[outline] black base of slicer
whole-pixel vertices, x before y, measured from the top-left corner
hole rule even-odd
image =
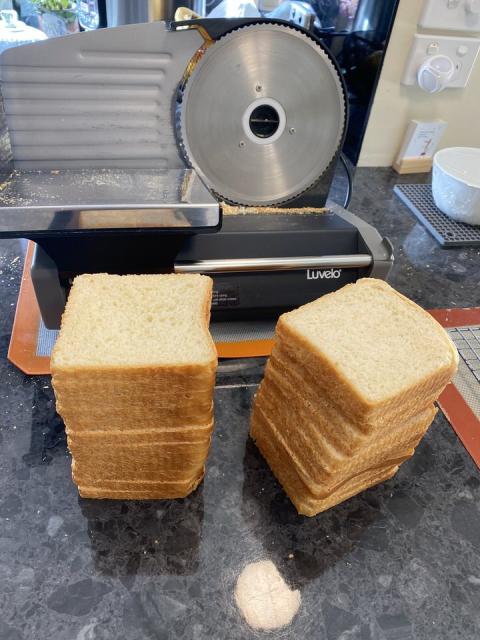
[[[32,266],[32,279],[44,323],[48,329],[58,329],[69,287],[73,278],[79,273],[105,272],[121,274],[174,272],[176,265],[194,263],[205,260],[310,256],[353,256],[367,254],[372,256],[371,264],[362,268],[307,269],[218,273],[209,273],[214,281],[212,308],[212,318],[216,320],[233,320],[249,318],[275,318],[280,314],[366,276],[386,277],[392,262],[391,246],[374,229],[345,210],[337,208],[323,214],[284,214],[262,215],[255,214],[224,216],[221,231],[211,234],[124,234],[106,237],[98,235],[41,239],[37,241],[37,249]]]

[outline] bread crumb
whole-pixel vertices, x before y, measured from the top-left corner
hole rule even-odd
[[[324,207],[320,208],[308,207],[295,208],[279,207],[263,207],[245,206],[231,205],[221,201],[221,208],[224,215],[285,215],[289,215],[324,214],[330,211]]]

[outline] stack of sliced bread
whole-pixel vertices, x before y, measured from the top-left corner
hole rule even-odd
[[[213,280],[201,275],[134,275],[122,276],[96,274],[77,276],[72,286],[51,361],[52,379],[57,402],[57,410],[65,422],[69,449],[72,454],[72,475],[82,497],[98,498],[147,499],[185,497],[202,481],[213,427],[213,394],[217,362],[216,350],[208,329]]]
[[[363,279],[282,316],[278,321],[274,347],[255,400],[250,434],[299,513],[311,516],[327,509],[364,490],[393,476],[402,462],[410,458],[435,416],[434,402],[455,373],[458,363],[458,354],[447,333],[430,315],[381,280]]]

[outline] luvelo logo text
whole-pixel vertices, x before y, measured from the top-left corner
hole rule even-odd
[[[336,279],[340,278],[342,270],[340,269],[336,269],[330,268],[332,269],[307,269],[307,280],[328,279]]]

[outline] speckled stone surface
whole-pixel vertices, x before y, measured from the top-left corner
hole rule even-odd
[[[70,463],[62,421],[56,416],[49,377],[26,377],[9,363],[6,356],[21,272],[23,247],[21,241],[0,241],[0,640],[233,640],[249,638],[339,640],[472,640],[480,637],[480,474],[441,413],[413,457],[393,479],[313,519],[298,516],[248,437],[248,419],[255,388],[262,375],[263,360],[227,361],[220,366],[216,396],[216,429],[204,484],[186,500],[149,502],[95,501],[80,499],[70,477]],[[390,281],[403,292],[427,307],[480,305],[480,249],[441,249],[391,192],[398,177],[388,170],[362,169],[358,171],[351,209],[386,233],[394,243],[397,259]],[[249,563],[262,559],[271,559],[288,585],[301,592],[300,610],[289,627],[267,634],[249,630],[235,605],[234,590],[239,573]]]

